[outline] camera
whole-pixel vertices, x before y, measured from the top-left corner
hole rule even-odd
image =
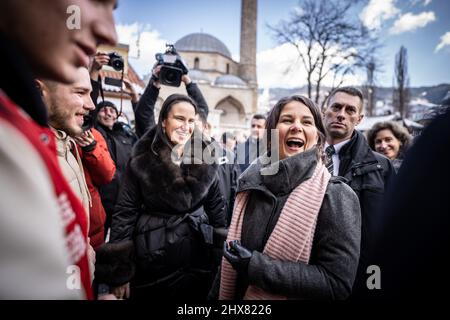
[[[166,52],[164,54],[160,53],[156,53],[155,57],[157,61],[157,65],[161,65],[161,67],[158,80],[164,85],[176,87],[180,86],[182,76],[188,73],[188,67],[182,59],[178,54],[174,46],[175,45],[167,44]]]
[[[122,71],[124,68],[124,61],[122,57],[116,52],[112,52],[108,54],[108,55],[110,59],[108,63],[108,66],[110,66],[117,71]]]

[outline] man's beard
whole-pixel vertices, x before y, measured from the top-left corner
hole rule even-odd
[[[68,119],[71,117],[67,114],[50,113],[49,118],[49,122],[52,127],[58,130],[64,131],[66,133],[70,136],[73,137],[79,136],[83,131],[81,127],[82,126],[72,126],[68,125]]]

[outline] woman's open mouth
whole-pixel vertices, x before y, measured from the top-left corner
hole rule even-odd
[[[298,138],[289,138],[286,142],[287,148],[288,146],[289,151],[296,152],[301,150],[301,149],[305,144],[305,143],[302,139]]]

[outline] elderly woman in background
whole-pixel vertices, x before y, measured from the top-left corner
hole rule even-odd
[[[370,146],[373,150],[382,154],[389,158],[391,160],[396,171],[400,168],[404,154],[411,144],[412,138],[407,129],[390,120],[386,122],[380,122],[375,124],[367,133],[367,138]]]
[[[306,97],[295,95],[280,100],[270,112],[266,123],[268,149],[278,153],[279,161],[265,165],[269,153],[257,159],[240,178],[232,220],[224,250],[220,280],[218,276],[208,298],[231,299],[343,299],[349,296],[355,277],[359,258],[361,217],[358,197],[344,182],[342,178],[331,176],[322,162],[325,133],[320,112],[314,103]],[[277,130],[278,138],[272,142],[270,135],[272,128]]]

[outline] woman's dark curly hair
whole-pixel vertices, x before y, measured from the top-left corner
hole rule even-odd
[[[379,131],[384,130],[390,130],[396,138],[400,141],[401,145],[400,147],[399,154],[404,153],[407,149],[411,143],[412,137],[407,130],[407,129],[394,122],[390,121],[383,122],[379,122],[373,125],[373,126],[367,133],[367,138],[370,148],[375,151],[375,138]]]

